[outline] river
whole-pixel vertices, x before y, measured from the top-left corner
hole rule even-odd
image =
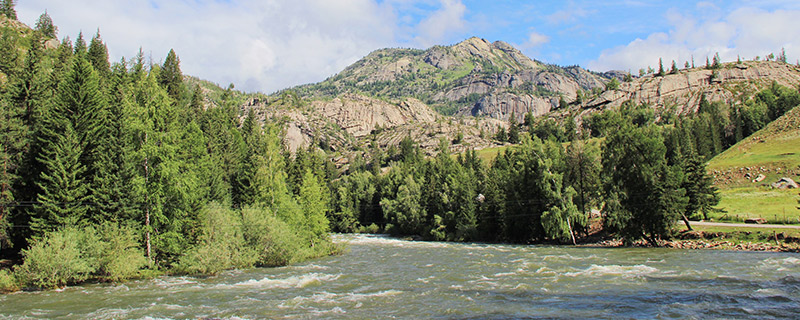
[[[369,235],[335,235],[336,241],[349,243],[347,253],[286,267],[233,271],[209,278],[168,277],[117,284],[93,284],[69,287],[59,291],[25,292],[0,296],[0,318],[187,318],[270,318],[283,319],[350,318],[455,319],[577,318],[751,318],[800,318],[800,258],[798,254],[627,248],[587,248],[414,242]]]

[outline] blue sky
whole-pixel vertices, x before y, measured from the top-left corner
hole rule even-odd
[[[172,47],[180,55],[183,72],[226,85],[233,82],[239,90],[271,92],[295,85],[324,80],[374,50],[387,47],[425,48],[438,44],[449,45],[475,35],[490,41],[500,40],[512,44],[534,59],[561,65],[580,65],[595,71],[622,70],[637,73],[638,68],[657,67],[658,59],[675,60],[681,65],[693,57],[698,64],[705,63],[705,57],[719,52],[723,60],[734,60],[739,56],[748,59],[786,50],[790,63],[800,58],[800,30],[796,21],[800,15],[800,1],[771,0],[761,1],[642,1],[633,0],[593,1],[368,0],[105,0],[22,0],[16,5],[20,20],[32,26],[40,14],[47,10],[59,28],[59,37],[75,37],[82,30],[89,38],[98,29],[109,47],[112,60],[133,56],[140,47],[158,64]]]

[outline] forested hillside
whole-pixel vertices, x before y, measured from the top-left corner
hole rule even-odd
[[[57,46],[45,47],[55,35],[56,28],[45,12],[34,30],[6,17],[0,18],[2,60],[0,132],[2,171],[0,175],[0,252],[5,258],[20,255],[24,262],[15,268],[14,277],[24,286],[55,287],[92,278],[115,280],[141,276],[142,271],[209,274],[233,267],[273,266],[331,253],[334,249],[328,238],[327,206],[330,200],[324,191],[335,173],[324,171],[324,160],[314,157],[306,167],[295,166],[285,157],[278,128],[258,122],[250,115],[241,120],[235,91],[220,91],[219,98],[183,76],[177,54],[171,50],[162,63],[145,60],[142,51],[113,64],[109,62],[107,49],[99,33],[87,40],[81,33],[72,42],[68,36]]]

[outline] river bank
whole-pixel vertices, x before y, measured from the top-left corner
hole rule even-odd
[[[783,233],[766,233],[744,231],[726,232],[684,231],[677,234],[674,239],[664,240],[657,240],[658,247],[665,248],[692,250],[723,250],[765,252],[800,252],[800,239]],[[592,242],[577,245],[584,247],[627,247],[621,239],[603,239]],[[644,240],[639,240],[632,243],[628,247],[650,248],[657,247]]]

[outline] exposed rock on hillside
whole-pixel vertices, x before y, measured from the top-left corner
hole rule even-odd
[[[586,103],[584,107],[597,109],[612,108],[617,107],[626,101],[630,100],[637,104],[648,104],[658,109],[662,109],[666,107],[676,107],[676,111],[681,113],[696,112],[700,99],[704,93],[709,101],[723,101],[727,103],[733,103],[739,100],[739,95],[749,96],[774,81],[784,86],[795,87],[800,81],[800,68],[789,64],[777,62],[752,62],[748,62],[724,64],[722,68],[714,70],[698,68],[683,70],[675,74],[669,74],[662,76],[646,76],[630,82],[622,82],[617,90],[608,90]]]
[[[367,135],[377,128],[389,128],[408,123],[432,122],[436,120],[437,114],[426,105],[414,98],[409,98],[395,104],[354,94],[347,94],[329,101],[315,101],[311,103],[313,110],[318,114],[332,122],[354,137],[362,137]]]
[[[391,99],[402,99],[414,97],[444,114],[485,115],[498,119],[507,119],[513,110],[521,119],[528,111],[539,113],[556,106],[552,103],[562,96],[569,101],[575,100],[578,90],[587,91],[598,88],[603,88],[608,79],[602,76],[577,67],[564,68],[540,63],[529,58],[510,45],[500,41],[492,43],[480,38],[471,38],[451,46],[436,46],[424,51],[412,49],[386,49],[375,51],[347,68],[337,75],[320,83],[297,88],[298,92],[306,98],[332,98],[347,93],[355,93]]]

